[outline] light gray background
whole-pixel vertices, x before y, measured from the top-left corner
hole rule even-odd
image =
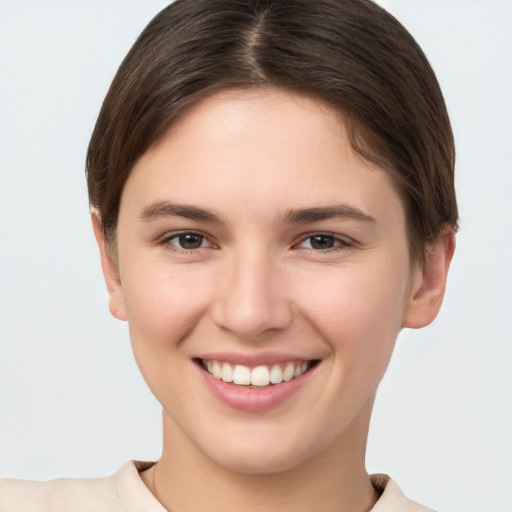
[[[141,379],[131,354],[126,326],[110,318],[97,253],[90,228],[83,167],[85,150],[101,101],[120,61],[142,28],[167,2],[154,0],[67,1],[63,0],[0,0],[0,475],[41,479],[63,476],[97,476],[112,473],[128,458],[153,459],[159,455],[161,430],[159,407]],[[512,2],[508,0],[382,0],[383,4],[403,22],[423,47],[438,74],[452,119],[458,149],[457,182],[462,224],[443,311],[434,325],[424,330],[403,332],[378,398],[369,440],[368,470],[389,472],[410,496],[444,512],[510,512],[512,508],[512,226],[512,63]]]

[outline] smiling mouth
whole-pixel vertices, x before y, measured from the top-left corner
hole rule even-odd
[[[196,362],[208,373],[213,377],[218,380],[235,385],[261,389],[273,385],[277,385],[297,378],[310,370],[319,363],[319,360],[297,361],[271,365],[259,365],[252,368],[239,364],[233,365],[227,362],[213,360],[197,359]]]

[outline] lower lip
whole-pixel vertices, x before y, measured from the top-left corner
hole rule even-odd
[[[314,369],[308,371],[300,376],[289,381],[260,388],[253,388],[226,383],[215,378],[202,368],[198,366],[198,371],[200,372],[204,382],[212,394],[229,407],[239,410],[249,412],[261,412],[273,409],[286,401],[302,388],[310,376]]]

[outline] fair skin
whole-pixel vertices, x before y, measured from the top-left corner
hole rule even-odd
[[[387,174],[364,161],[352,150],[339,115],[329,107],[298,94],[273,89],[219,92],[192,105],[135,165],[122,193],[115,252],[108,249],[97,212],[92,215],[114,317],[128,321],[135,358],[148,384],[163,408],[164,446],[161,460],[141,477],[165,507],[176,512],[198,511],[368,511],[377,499],[364,465],[366,438],[376,390],[388,364],[400,328],[429,325],[439,311],[454,245],[452,231],[447,229],[429,249],[424,268],[410,261],[403,204]],[[252,385],[222,381],[236,365],[253,378]],[[283,382],[267,385],[273,367]],[[289,365],[297,378],[283,379]],[[225,365],[227,374],[218,374]]]

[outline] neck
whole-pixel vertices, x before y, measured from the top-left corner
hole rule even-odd
[[[355,420],[341,438],[292,468],[278,472],[253,474],[236,472],[222,467],[199,451],[182,433],[172,420],[164,415],[164,448],[161,460],[142,475],[144,482],[164,507],[175,512],[190,512],[200,510],[212,512],[269,512],[273,511],[286,512],[308,511],[316,509],[328,512],[363,512],[371,509],[378,497],[364,466],[365,447],[371,408],[371,403],[369,410]],[[367,427],[362,429],[361,420]]]

